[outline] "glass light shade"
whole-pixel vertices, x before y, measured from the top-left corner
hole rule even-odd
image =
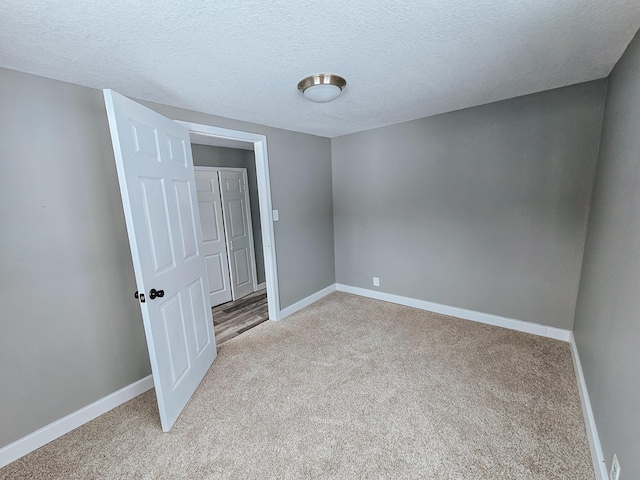
[[[341,88],[335,85],[323,84],[318,85],[314,85],[310,86],[304,90],[304,96],[309,100],[318,103],[324,103],[329,102],[337,98],[341,93]]]

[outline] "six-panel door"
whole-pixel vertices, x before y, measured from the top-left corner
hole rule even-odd
[[[228,261],[218,176],[218,172],[213,170],[195,170],[198,202],[203,236],[203,251],[209,284],[209,294],[212,307],[232,300]]]
[[[105,97],[133,262],[138,289],[146,298],[141,307],[163,431],[169,430],[193,393],[216,356],[216,349],[209,296],[209,289],[202,249],[202,237],[188,129],[112,91],[105,90]]]
[[[235,300],[254,292],[255,268],[253,241],[250,220],[249,206],[247,202],[248,196],[246,188],[246,175],[240,171],[221,170],[219,173],[220,189],[222,200],[224,216],[224,222],[226,233],[233,298]]]

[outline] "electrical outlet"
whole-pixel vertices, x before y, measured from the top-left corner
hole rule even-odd
[[[277,209],[275,209],[271,212],[273,212],[273,221],[278,221],[279,219],[279,213]]]
[[[619,480],[620,472],[620,467],[618,459],[616,454],[614,454],[610,472],[610,480]]]
[[[373,280],[373,286],[380,286],[380,282],[379,277],[375,277],[374,275]]]

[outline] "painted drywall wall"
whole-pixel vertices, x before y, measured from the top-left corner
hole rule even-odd
[[[0,68],[0,266],[0,316],[2,327],[0,344],[0,448],[151,373],[140,311],[133,294],[136,290],[105,108],[101,91]],[[288,306],[335,282],[332,213],[330,139],[273,129],[154,104],[153,108],[173,118],[260,133],[267,136],[274,208],[280,208],[280,220],[275,227],[281,308]]]
[[[257,284],[265,282],[264,259],[262,244],[262,235],[260,219],[259,203],[255,159],[254,151],[204,145],[192,144],[192,150],[194,165],[199,166],[222,167],[243,168],[247,169],[247,177],[249,196],[252,228],[253,234],[256,268]]]
[[[2,328],[0,345],[0,448],[151,373],[139,306],[133,295],[136,290],[105,108],[99,91],[6,70],[0,69],[0,234],[0,312]]]
[[[636,36],[610,76],[602,138],[574,326],[574,334],[580,357],[600,439],[608,469],[611,465],[613,454],[617,453],[621,466],[621,478],[640,478],[640,339],[640,250],[639,246],[640,232],[640,34]]]
[[[601,129],[606,81],[601,80],[332,139],[336,279],[337,283],[372,289],[372,276],[380,277],[379,291],[566,329],[572,329],[588,212]]]

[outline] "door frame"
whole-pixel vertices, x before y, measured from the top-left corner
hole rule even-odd
[[[275,321],[280,320],[280,308],[275,239],[272,211],[271,187],[269,170],[266,135],[247,132],[178,120],[174,121],[188,128],[189,132],[198,135],[253,143],[255,160],[262,234],[262,238],[269,319]]]

